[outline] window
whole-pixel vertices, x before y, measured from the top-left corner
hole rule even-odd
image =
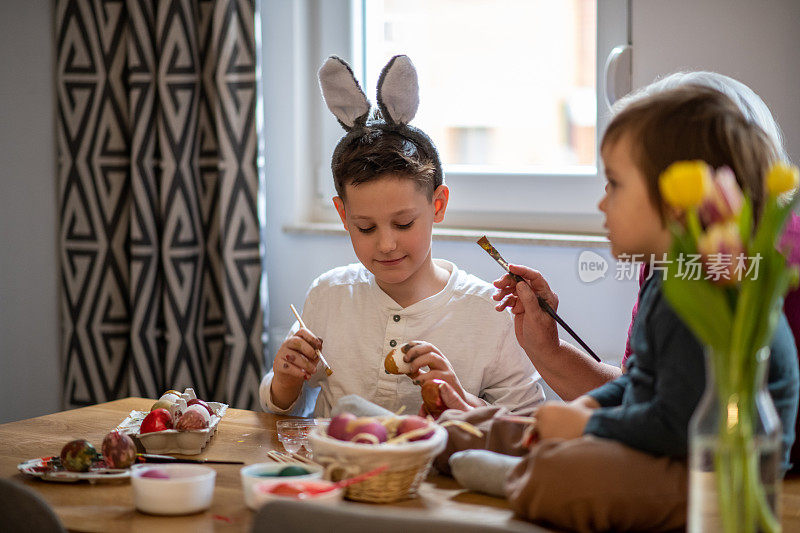
[[[411,57],[420,73],[421,107],[414,122],[436,140],[445,166],[482,164],[490,173],[506,170],[535,173],[547,167],[568,170],[573,166],[593,168],[595,164],[595,133],[596,117],[595,86],[596,0],[531,1],[527,0],[374,0],[364,2],[363,35],[364,80],[369,92],[373,92],[377,74],[391,56],[404,53]],[[478,161],[463,149],[478,149],[484,158]]]
[[[604,184],[597,167],[597,138],[607,119],[603,67],[612,47],[628,43],[627,0],[399,0],[309,0],[308,16],[312,17],[309,70],[314,72],[328,55],[336,54],[349,61],[373,106],[378,73],[393,54],[409,54],[419,73],[421,105],[413,124],[427,132],[440,150],[452,199],[444,225],[452,227],[511,230],[598,233],[602,219],[596,208]],[[324,105],[318,92],[311,91],[310,131],[315,133],[315,198],[306,214],[314,222],[338,221],[330,199],[335,194],[329,167],[331,153],[343,131]]]

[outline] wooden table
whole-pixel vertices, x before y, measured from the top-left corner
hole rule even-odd
[[[112,532],[125,531],[170,532],[249,531],[254,513],[245,506],[240,482],[239,465],[211,465],[217,472],[215,491],[211,509],[199,514],[175,517],[161,517],[146,515],[135,510],[129,481],[97,484],[45,482],[20,474],[16,465],[28,459],[59,454],[61,447],[71,439],[86,438],[98,448],[104,436],[124,419],[131,410],[148,410],[153,400],[139,398],[128,398],[93,406],[0,425],[0,476],[23,482],[43,496],[54,509],[65,526],[73,531]],[[240,460],[248,464],[267,461],[266,452],[273,449],[282,450],[275,431],[275,423],[280,417],[271,414],[229,408],[218,427],[218,432],[204,452],[195,458]],[[496,525],[502,525],[514,520],[506,502],[501,499],[464,491],[450,478],[431,476],[421,488],[419,498],[391,504],[395,507],[410,508],[439,517],[446,517]]]
[[[154,400],[139,398],[129,398],[93,406],[0,425],[0,477],[11,478],[24,483],[42,495],[54,509],[69,530],[100,532],[138,531],[178,533],[182,532],[249,531],[254,513],[245,506],[242,493],[238,465],[212,465],[218,473],[212,507],[203,513],[177,517],[156,517],[137,512],[133,506],[130,483],[124,482],[89,484],[44,482],[19,474],[16,465],[28,459],[58,454],[64,443],[75,438],[85,438],[99,447],[105,434],[122,421],[131,410],[147,410]],[[392,507],[411,508],[417,513],[503,526],[513,519],[506,500],[464,491],[450,478],[432,475],[421,488],[419,498],[396,503]],[[267,461],[266,452],[273,449],[282,450],[275,431],[275,423],[280,417],[271,414],[230,408],[219,425],[217,434],[203,453],[197,458],[240,460],[248,464]],[[800,531],[800,476],[786,479],[783,488],[783,526],[785,532]]]

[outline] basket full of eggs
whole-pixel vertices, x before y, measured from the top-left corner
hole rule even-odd
[[[324,466],[326,479],[337,481],[364,473],[387,464],[387,470],[360,483],[347,487],[346,497],[352,500],[381,503],[391,502],[414,496],[421,482],[425,479],[435,456],[443,450],[447,441],[447,432],[435,422],[416,416],[358,417],[349,413],[343,413],[331,419],[327,429],[319,426],[311,432],[309,437],[315,461]]]
[[[424,409],[430,416],[426,418],[415,416],[357,417],[350,413],[342,413],[331,419],[327,427],[318,426],[308,435],[315,462],[324,466],[326,479],[337,481],[359,475],[387,465],[386,470],[361,482],[347,486],[345,495],[348,499],[368,502],[385,503],[413,497],[421,483],[426,477],[434,458],[445,448],[448,438],[445,426],[454,425],[479,437],[483,434],[475,427],[461,421],[449,421],[439,424],[432,419],[439,416],[446,408],[440,395],[441,379],[430,379],[422,386],[421,393]],[[413,344],[409,343],[397,351],[393,350],[384,358],[384,369],[388,374],[411,375],[413,367],[402,357]]]

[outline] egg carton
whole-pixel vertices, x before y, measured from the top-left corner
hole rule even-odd
[[[143,448],[146,453],[161,454],[170,454],[174,453],[188,455],[199,455],[215,434],[219,423],[228,408],[227,404],[216,402],[206,402],[213,412],[208,428],[197,430],[190,430],[180,431],[172,429],[142,434],[139,431],[142,422],[149,412],[133,410],[116,429],[128,434]],[[182,405],[185,410],[185,398]]]

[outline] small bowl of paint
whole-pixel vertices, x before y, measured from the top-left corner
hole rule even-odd
[[[241,468],[240,472],[245,501],[250,509],[257,510],[259,504],[255,498],[254,489],[255,484],[263,482],[270,483],[280,483],[288,481],[321,479],[323,472],[323,467],[319,465],[303,464],[292,464],[271,462],[252,464]]]

